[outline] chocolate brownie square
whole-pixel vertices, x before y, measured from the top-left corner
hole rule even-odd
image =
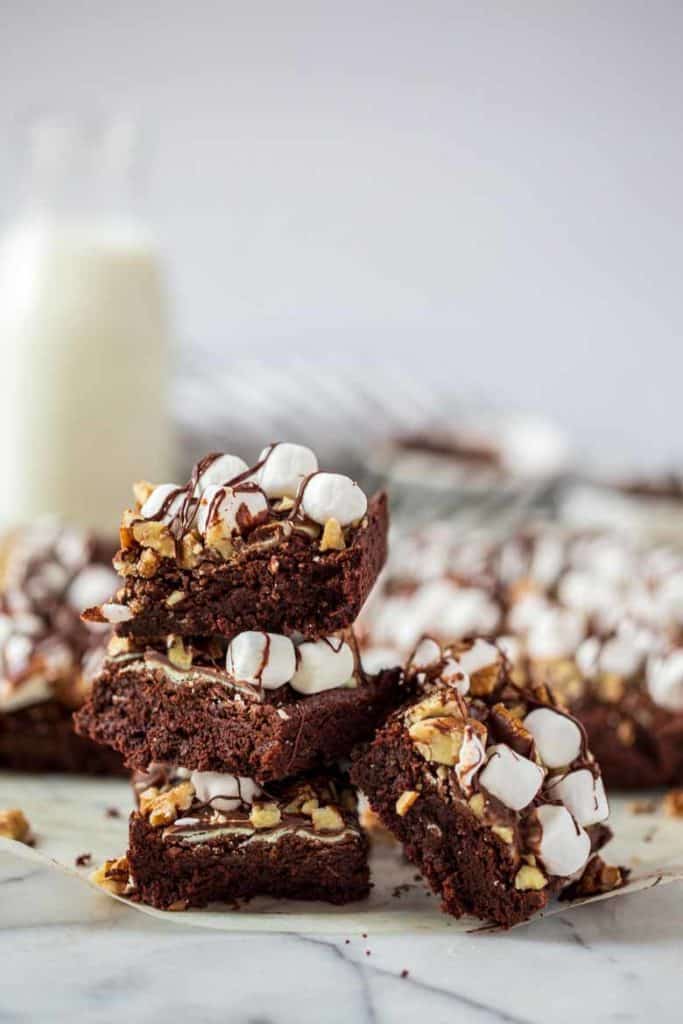
[[[356,754],[351,776],[385,826],[396,836],[435,892],[441,896],[443,910],[458,917],[466,912],[507,927],[529,918],[584,871],[593,853],[610,833],[603,824],[609,810],[598,766],[587,748],[581,725],[557,705],[546,688],[523,687],[513,682],[505,655],[495,643],[483,640],[467,641],[443,647],[428,638],[417,647],[409,666],[408,685],[415,687],[412,696],[390,716],[371,744]]]
[[[133,898],[162,909],[180,910],[220,901],[229,903],[259,895],[342,904],[364,898],[369,891],[368,844],[357,819],[355,795],[342,776],[316,776],[273,785],[265,791],[251,780],[218,773],[184,772],[175,769],[173,782],[148,788],[139,795],[139,807],[130,818],[126,889]]]
[[[146,638],[174,633],[194,636],[231,635],[251,629],[318,636],[351,626],[369,593],[386,558],[388,516],[386,495],[378,494],[368,502],[360,488],[344,475],[318,472],[314,453],[298,445],[279,444],[270,446],[251,468],[233,455],[211,455],[198,462],[187,485],[136,485],[136,508],[125,511],[120,529],[121,547],[113,563],[124,582],[113,599],[85,612],[89,621],[115,623],[120,634]]]
[[[351,631],[313,641],[248,630],[228,642],[223,638],[169,639],[168,651],[139,646],[129,638],[114,637],[102,668],[93,681],[91,697],[75,717],[77,732],[122,753],[129,768],[144,769],[151,762],[168,762],[251,777],[263,782],[295,775],[348,754],[355,743],[370,737],[376,726],[400,700],[401,670],[389,669],[370,677],[364,673]]]

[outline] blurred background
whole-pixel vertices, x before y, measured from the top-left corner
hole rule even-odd
[[[134,118],[141,143],[133,193],[135,208],[158,240],[170,316],[176,420],[190,422],[235,406],[238,416],[260,417],[258,396],[243,404],[236,363],[257,358],[290,372],[268,384],[270,402],[296,403],[288,391],[299,370],[345,381],[345,367],[372,394],[384,396],[404,377],[406,402],[428,419],[435,393],[460,403],[529,411],[553,419],[581,457],[653,469],[683,465],[680,400],[683,371],[681,262],[683,153],[681,134],[683,7],[677,2],[516,2],[330,3],[131,2],[3,0],[0,78],[0,214],[7,228],[25,199],[26,176],[15,146],[17,125],[37,111],[102,111]],[[330,429],[346,431],[343,400]],[[356,412],[352,430],[362,433],[363,413]]]

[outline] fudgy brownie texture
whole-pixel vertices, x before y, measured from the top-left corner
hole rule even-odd
[[[128,886],[131,897],[162,909],[200,907],[214,901],[231,902],[260,895],[342,904],[365,897],[369,890],[368,843],[359,826],[353,792],[330,780],[315,779],[294,781],[259,796],[232,802],[218,799],[198,800],[191,780],[167,789],[149,789],[140,796],[140,808],[131,815],[127,861],[130,877]],[[212,777],[213,790],[220,793],[220,784]]]
[[[56,700],[51,700],[35,704],[4,715],[0,715],[0,768],[28,772],[52,772],[102,774],[125,774],[121,755],[114,751],[75,734],[72,721],[72,711]]]
[[[282,532],[283,522],[277,521],[252,529],[248,542],[225,556],[198,544],[198,553],[185,568],[176,557],[165,557],[133,540],[128,548],[121,550],[115,562],[124,582],[116,597],[117,606],[123,605],[130,617],[117,627],[121,636],[152,637],[174,633],[199,636],[230,635],[247,630],[266,630],[277,633],[317,636],[350,627],[370,592],[386,559],[388,518],[386,494],[378,494],[370,501],[367,514],[359,525],[349,528],[343,549],[321,549],[321,526]]]
[[[375,727],[400,700],[400,670],[386,670],[373,677],[362,677],[355,688],[342,687],[303,697],[279,691],[265,691],[262,699],[246,691],[236,691],[219,680],[187,674],[179,685],[177,675],[170,677],[167,669],[138,662],[123,661],[106,664],[94,682],[90,699],[75,717],[77,732],[122,753],[129,768],[144,770],[150,762],[167,762],[186,765],[195,769],[228,772],[267,781],[305,772],[319,763],[347,755],[353,744],[371,736]]]
[[[356,751],[351,776],[385,826],[396,836],[435,892],[441,896],[443,910],[457,917],[469,913],[507,927],[529,918],[587,867],[591,856],[608,839],[609,831],[603,823],[608,811],[598,767],[587,747],[579,724],[559,706],[547,690],[514,684],[505,655],[495,644],[478,639],[443,647],[428,639],[419,646],[409,666],[408,685],[415,693],[391,715],[370,745]],[[623,874],[615,868],[610,887],[622,884]]]
[[[618,707],[585,697],[571,708],[586,730],[588,742],[601,767],[603,777],[608,787],[630,789],[683,783],[683,713],[675,713],[656,706],[643,691],[632,691],[632,700],[638,704],[636,712],[631,713],[629,700],[622,700]]]

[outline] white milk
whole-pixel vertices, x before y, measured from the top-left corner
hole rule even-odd
[[[130,503],[130,486],[135,479],[168,480],[171,453],[166,424],[167,358],[165,302],[156,251],[141,229],[114,221],[66,219],[37,215],[9,229],[0,243],[0,523],[2,527],[49,513],[110,534],[116,530],[121,510]]]

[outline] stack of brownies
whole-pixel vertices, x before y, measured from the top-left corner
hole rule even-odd
[[[300,445],[281,443],[268,446],[252,467],[232,454],[212,454],[197,463],[187,486],[136,484],[136,506],[122,516],[121,546],[114,563],[123,583],[113,599],[85,612],[86,621],[107,623],[114,629],[94,675],[90,699],[75,717],[79,733],[120,752],[137,775],[138,808],[131,816],[128,855],[102,868],[97,880],[158,907],[178,909],[263,894],[345,903],[368,892],[367,842],[359,826],[353,790],[337,765],[358,741],[367,740],[399,700],[400,671],[389,669],[369,677],[363,670],[351,628],[386,558],[387,514],[383,493],[370,500],[349,477],[320,471],[313,451]]]

